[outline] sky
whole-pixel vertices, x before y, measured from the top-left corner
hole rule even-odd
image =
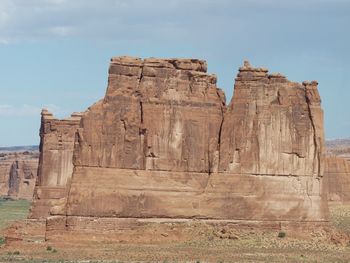
[[[173,57],[206,59],[208,63],[208,72],[218,75],[218,86],[225,91],[228,103],[233,93],[234,79],[240,66],[246,58],[255,66],[267,67],[272,72],[281,72],[293,81],[318,80],[324,113],[326,138],[350,138],[350,0],[73,0],[0,0],[0,146],[27,145],[39,145],[40,111],[44,106],[61,119],[76,111],[82,111],[104,96],[107,85],[107,75],[110,57],[125,55],[141,57]]]

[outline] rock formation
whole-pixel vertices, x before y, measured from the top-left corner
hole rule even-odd
[[[332,203],[348,203],[350,200],[350,139],[337,139],[335,140],[330,140],[326,141],[326,148],[325,171],[325,184],[327,189],[328,195],[328,201]]]
[[[253,67],[247,62],[240,68],[235,85],[233,98],[229,106],[225,106],[225,95],[216,85],[216,76],[208,74],[206,61],[194,59],[145,59],[118,57],[111,60],[107,90],[104,99],[96,103],[80,116],[69,120],[58,121],[44,112],[42,119],[39,178],[34,205],[31,211],[36,211],[40,198],[39,190],[47,189],[47,196],[54,192],[51,187],[63,186],[61,201],[55,204],[45,203],[45,213],[32,213],[32,219],[51,214],[53,223],[69,229],[92,228],[99,224],[101,217],[112,220],[116,218],[170,218],[177,219],[192,218],[226,220],[297,221],[327,221],[327,206],[323,184],[323,116],[316,82],[293,83],[280,74],[269,74],[266,69]],[[61,172],[62,163],[69,168]],[[74,144],[73,169],[71,156]]]
[[[302,84],[290,82],[280,74],[274,74],[268,75],[267,69],[259,68],[252,68],[247,62],[240,70],[236,80],[233,99],[225,116],[222,131],[220,149],[220,171],[243,174],[290,176],[314,176],[318,177],[323,175],[322,167],[323,141],[323,115],[320,105],[320,99],[317,89],[317,82],[306,82]]]
[[[325,164],[325,182],[327,186],[328,190],[328,200],[332,202],[340,202],[345,203],[350,201],[350,162],[343,158],[335,156],[327,156]]]
[[[73,161],[72,163],[75,134],[80,122],[80,113],[73,113],[69,119],[59,120],[55,119],[51,113],[44,109],[42,113],[40,132],[40,136],[41,140],[40,145],[40,152],[38,173],[38,177],[34,194],[34,199],[30,215],[30,217],[37,218],[45,217],[49,215],[49,211],[53,206],[65,201],[68,194],[66,186],[67,186],[71,178],[73,170]]]
[[[37,176],[38,161],[37,154],[32,152],[16,152],[14,153],[2,153],[0,159],[0,196],[8,197],[16,199],[23,199],[32,200],[34,188]]]

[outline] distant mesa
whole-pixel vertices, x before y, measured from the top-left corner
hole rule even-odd
[[[0,152],[18,152],[33,151],[37,151],[39,150],[39,146],[37,145],[33,145],[29,146],[4,146],[0,147]]]

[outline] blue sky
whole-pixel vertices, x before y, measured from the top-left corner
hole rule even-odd
[[[232,97],[234,80],[238,68],[244,59],[249,59],[252,65],[268,67],[271,72],[282,72],[292,81],[318,80],[325,116],[326,138],[343,138],[350,137],[350,0],[185,0],[0,0],[0,145],[26,145],[39,143],[40,108],[47,107],[59,117],[64,117],[75,111],[82,111],[103,96],[107,85],[107,73],[109,60],[112,56],[127,55],[143,57],[188,57],[207,59],[209,72],[218,74],[218,85],[225,90],[228,100]]]

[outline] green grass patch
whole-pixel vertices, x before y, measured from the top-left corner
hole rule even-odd
[[[6,243],[6,241],[4,237],[0,236],[0,246]]]
[[[30,206],[30,202],[26,200],[10,200],[0,199],[0,229],[3,229],[7,227],[12,221],[26,218],[27,217]]]

